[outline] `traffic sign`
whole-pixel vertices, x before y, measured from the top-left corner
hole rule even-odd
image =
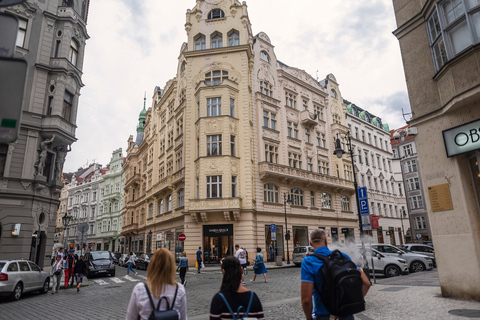
[[[77,230],[83,233],[88,231],[89,230],[89,226],[88,223],[80,223],[77,228],[79,229]]]
[[[276,226],[275,224],[271,224],[271,239],[272,241],[276,241]]]
[[[179,234],[178,236],[178,240],[181,242],[184,242],[186,239],[186,235],[182,233],[183,234]]]
[[[358,196],[360,208],[360,211],[361,215],[369,215],[369,209],[368,200],[368,196],[366,187],[360,187],[362,188],[358,188]]]

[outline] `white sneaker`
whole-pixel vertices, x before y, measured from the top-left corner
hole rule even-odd
[[[137,273],[139,272],[135,272],[135,275],[139,274]]]

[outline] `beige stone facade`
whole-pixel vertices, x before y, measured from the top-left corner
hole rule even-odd
[[[480,300],[480,227],[479,192],[479,149],[477,136],[480,116],[480,48],[478,34],[478,2],[470,1],[457,1],[455,10],[456,18],[454,23],[447,1],[407,1],[393,0],[398,29],[394,33],[399,40],[401,49],[413,116],[410,125],[418,130],[418,134],[415,138],[429,220],[431,228],[442,292],[444,296],[475,299]],[[434,191],[442,186],[444,191],[440,196],[442,200],[451,197],[451,201],[439,201],[439,196],[431,196],[430,192]],[[459,128],[453,139],[444,138],[444,135],[462,125],[466,127]],[[455,147],[459,152],[447,153],[446,147]]]
[[[162,88],[155,87],[152,106],[140,114],[136,140],[130,136],[125,166],[124,204],[122,214],[122,232],[126,251],[148,252],[160,247],[167,247],[178,256],[184,249],[193,265],[195,251],[201,246],[206,263],[218,263],[221,258],[233,252],[236,243],[253,253],[260,246],[270,261],[273,253],[286,257],[285,232],[285,214],[291,239],[288,243],[290,256],[295,245],[308,245],[308,230],[324,226],[332,242],[360,241],[350,161],[346,155],[342,160],[333,156],[333,137],[347,131],[342,97],[335,77],[331,74],[319,82],[305,72],[277,61],[271,41],[265,33],[253,36],[245,3],[233,0],[214,3],[198,0],[196,6],[187,12],[185,27],[189,41],[181,47],[176,76]],[[271,224],[276,224],[276,241],[272,239]],[[289,195],[293,202],[284,205],[284,196]],[[178,241],[179,234],[186,234],[185,242]]]

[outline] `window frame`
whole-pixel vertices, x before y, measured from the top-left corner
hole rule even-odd
[[[215,8],[210,11],[207,16],[207,20],[212,20],[225,18],[225,14],[224,11],[218,8]]]
[[[213,199],[222,198],[222,175],[218,175],[214,176],[207,176],[206,183],[207,188],[206,191],[206,198],[209,199]]]
[[[216,135],[207,135],[206,139],[207,155],[208,156],[221,156],[222,154],[222,137],[221,133]]]
[[[220,116],[222,115],[221,110],[222,103],[221,98],[222,97],[209,97],[211,98],[207,98],[207,117],[213,117]]]
[[[264,202],[273,203],[279,203],[279,190],[278,186],[272,183],[265,183],[264,186]],[[269,201],[272,200],[274,201]]]

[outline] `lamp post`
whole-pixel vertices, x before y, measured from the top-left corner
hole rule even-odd
[[[407,216],[406,211],[405,213],[405,209],[401,209],[401,221],[402,229],[403,243],[405,243],[405,232],[403,222],[403,218],[406,218]]]
[[[151,252],[151,248],[152,236],[152,231],[150,230],[148,234],[147,243],[147,252],[150,256]]]
[[[289,194],[287,196],[287,193],[284,193],[284,199],[285,225],[285,239],[287,247],[287,264],[290,264],[289,255],[289,247],[288,242],[290,239],[290,234],[288,230],[287,221],[287,217],[286,204],[289,203],[290,203],[291,205],[292,201]]]
[[[352,170],[354,183],[355,195],[356,200],[358,217],[362,250],[363,262],[367,263],[365,252],[365,248],[363,234],[363,227],[359,201],[358,192],[358,186],[356,178],[355,164],[353,150],[351,140],[350,130],[345,135],[348,141],[347,143],[348,151],[350,154],[352,165]],[[335,148],[334,153],[337,157],[337,158],[341,159],[346,152],[346,151],[342,149],[341,144],[338,132],[337,134],[337,138],[335,142]]]
[[[66,227],[68,222],[69,222],[71,218],[66,212],[63,218],[62,216],[62,221],[64,228],[64,248],[65,252],[67,250],[66,247],[67,240],[66,239]]]

